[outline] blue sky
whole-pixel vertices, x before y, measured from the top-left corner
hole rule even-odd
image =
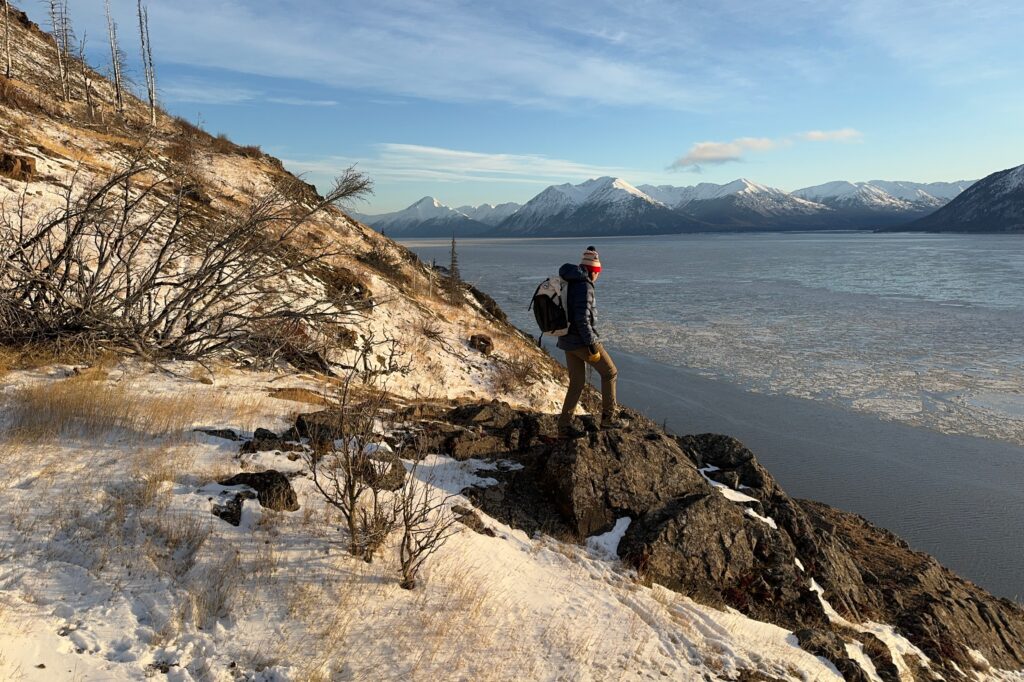
[[[161,100],[168,109],[245,144],[256,144],[323,186],[336,171],[354,163],[376,180],[376,195],[355,209],[373,214],[398,209],[429,193],[452,205],[525,201],[548,185],[616,174],[631,182],[684,185],[745,177],[788,190],[832,180],[899,179],[929,181],[974,178],[1024,162],[1024,4],[1016,0],[760,0],[598,0],[491,2],[404,0],[344,1],[310,0],[148,0]],[[72,18],[90,37],[92,63],[104,66],[102,4],[97,0],[70,0]],[[135,62],[134,1],[112,0],[127,54]]]

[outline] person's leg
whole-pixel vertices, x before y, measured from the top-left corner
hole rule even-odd
[[[586,371],[585,348],[572,351],[566,351],[566,361],[569,377],[569,383],[561,414],[558,420],[558,429],[561,431],[569,428],[575,411],[586,383]]]
[[[611,357],[602,344],[600,348],[600,359],[593,364],[595,368],[601,377],[602,405],[602,421],[614,418],[617,404],[617,391],[616,387],[617,377],[617,369]]]

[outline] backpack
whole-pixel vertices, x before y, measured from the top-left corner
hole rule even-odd
[[[564,304],[567,283],[560,276],[553,276],[543,281],[536,289],[528,310],[532,308],[536,320],[541,330],[541,334],[538,340],[538,345],[545,333],[551,336],[560,337],[566,335],[569,330],[569,323]]]

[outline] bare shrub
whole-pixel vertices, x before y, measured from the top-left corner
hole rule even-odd
[[[513,393],[530,385],[540,377],[536,367],[536,361],[522,354],[517,354],[506,357],[495,357],[494,385],[499,392],[508,393]]]
[[[241,563],[238,550],[229,550],[220,559],[200,569],[195,568],[191,571],[188,589],[192,620],[195,625],[204,629],[211,627],[216,620],[227,617],[231,611],[238,593]]]
[[[373,333],[362,337],[354,365],[341,384],[336,400],[329,436],[314,437],[314,449],[305,456],[315,487],[329,505],[339,512],[348,530],[350,554],[370,562],[396,525],[396,508],[380,489],[387,468],[395,464],[380,461],[376,454],[380,448],[381,432],[389,419],[387,382],[395,373],[408,373],[409,367],[404,363],[396,341],[387,336],[378,341]]]
[[[397,496],[398,520],[402,534],[399,546],[400,587],[410,590],[415,588],[419,571],[427,559],[442,547],[457,530],[455,517],[450,508],[451,497],[433,485],[433,479],[429,475],[424,481],[419,478],[419,460],[414,460],[403,486]]]
[[[334,255],[323,251],[300,253],[290,246],[291,237],[315,216],[337,202],[369,191],[369,180],[349,168],[337,181],[333,190],[315,202],[295,198],[286,186],[250,197],[244,210],[205,218],[190,207],[187,177],[165,174],[145,149],[127,158],[123,167],[103,182],[84,187],[74,179],[65,191],[63,209],[31,223],[24,201],[13,207],[3,206],[0,219],[0,342],[16,344],[59,338],[77,338],[95,344],[129,350],[150,358],[169,357],[195,359],[230,350],[245,352],[247,343],[269,325],[301,324],[315,334],[318,324],[333,324],[370,306],[357,300],[342,308],[314,284],[305,287],[311,267]]]
[[[421,338],[432,341],[440,341],[443,337],[443,333],[441,329],[434,320],[425,317],[417,320],[415,324],[415,334]]]
[[[357,256],[358,260],[378,271],[381,275],[402,287],[408,286],[410,280],[408,275],[403,268],[401,260],[391,253],[383,241],[377,241],[370,250]]]
[[[383,392],[366,400],[356,401],[347,383],[340,393],[335,434],[337,438],[331,443],[322,442],[305,456],[315,486],[327,503],[339,512],[348,530],[348,552],[369,562],[395,526],[395,511],[375,485],[380,463],[374,460],[372,443],[380,438],[374,429],[387,395]]]

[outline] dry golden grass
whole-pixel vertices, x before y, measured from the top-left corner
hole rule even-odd
[[[15,389],[9,393],[6,408],[8,417],[5,434],[10,441],[37,442],[62,438],[90,440],[111,436],[131,442],[188,438],[194,424],[207,424],[214,420],[242,430],[251,430],[261,423],[268,411],[264,400],[245,394],[229,394],[211,389],[186,391],[161,395],[133,388],[128,379],[115,383],[106,381],[107,372],[102,366],[95,366],[66,379],[38,383]]]
[[[126,383],[111,384],[100,380],[91,372],[55,382],[38,383],[11,391],[8,409],[8,434],[18,440],[33,442],[62,438],[95,439],[114,432],[140,439],[163,438],[182,433],[191,425],[193,416],[199,413],[200,407],[194,395],[154,396],[133,393]]]

